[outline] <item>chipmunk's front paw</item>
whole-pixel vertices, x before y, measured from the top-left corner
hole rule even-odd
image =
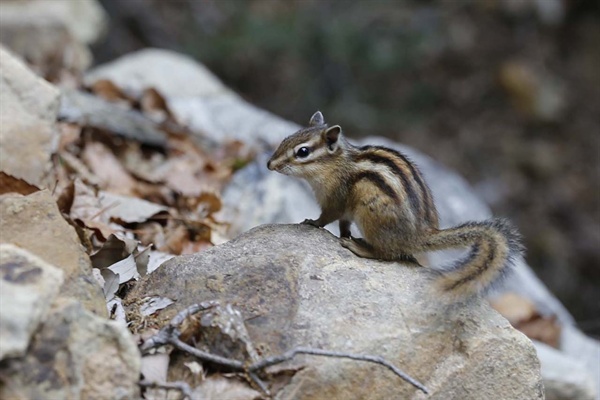
[[[316,220],[309,219],[305,219],[301,224],[310,225],[316,227],[320,227]]]

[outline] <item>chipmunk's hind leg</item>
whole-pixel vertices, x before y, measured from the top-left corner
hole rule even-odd
[[[355,254],[360,257],[374,259],[378,258],[374,251],[372,246],[367,243],[364,239],[360,238],[342,237],[340,240],[340,244],[345,248],[351,251]]]

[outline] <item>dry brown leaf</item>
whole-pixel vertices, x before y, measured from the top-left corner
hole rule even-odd
[[[154,88],[146,88],[142,94],[140,100],[140,107],[146,116],[156,121],[161,122],[166,120],[172,117],[166,101],[162,95]]]
[[[24,195],[28,195],[35,192],[41,190],[36,186],[31,184],[19,178],[13,176],[2,171],[0,171],[0,194],[11,193],[18,193]]]
[[[92,92],[98,96],[103,98],[109,101],[126,101],[127,103],[131,103],[131,99],[123,93],[119,87],[115,85],[112,81],[105,79],[100,79],[93,83],[90,88]]]
[[[534,304],[529,300],[514,293],[507,293],[490,303],[492,307],[507,319],[513,326],[521,322],[532,319],[537,314],[537,310]]]
[[[544,316],[540,315],[534,304],[528,299],[513,293],[508,293],[491,302],[492,307],[502,314],[514,327],[532,339],[540,341],[558,349],[560,340],[561,328],[557,320],[556,316]]]
[[[172,254],[181,255],[184,245],[189,241],[189,235],[188,230],[183,224],[169,221],[167,228],[165,230],[165,238],[164,245],[157,248],[160,251],[167,252]]]
[[[74,145],[80,138],[81,134],[81,126],[77,124],[70,123],[64,122],[58,122],[57,125],[59,133],[59,138],[58,153],[63,152]]]
[[[125,169],[119,160],[108,147],[98,142],[91,142],[86,145],[83,151],[82,157],[85,162],[93,172],[101,181],[101,187],[114,193],[129,195],[135,192],[136,181],[131,176]]]

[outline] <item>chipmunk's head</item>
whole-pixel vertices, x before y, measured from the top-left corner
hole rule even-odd
[[[313,177],[317,174],[325,172],[329,165],[341,156],[346,144],[342,137],[342,128],[338,125],[328,127],[321,112],[317,111],[310,119],[309,126],[284,139],[267,163],[269,169],[288,175],[306,178]]]

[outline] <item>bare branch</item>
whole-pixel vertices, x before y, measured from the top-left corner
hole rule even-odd
[[[265,394],[269,394],[267,386],[256,373],[262,371],[266,368],[292,359],[299,354],[340,358],[346,358],[354,360],[370,362],[384,366],[415,387],[427,394],[428,392],[425,386],[380,356],[362,355],[311,348],[299,347],[288,351],[281,355],[268,357],[249,365],[244,362],[208,353],[187,344],[179,339],[180,332],[178,328],[187,317],[219,305],[219,301],[208,301],[193,305],[181,311],[164,327],[155,335],[142,344],[140,348],[143,353],[153,348],[169,344],[202,360],[221,365],[237,372],[244,372]]]
[[[168,382],[162,382],[162,383],[145,380],[139,382],[139,386],[150,388],[167,389],[165,390],[173,389],[178,390],[184,395],[183,399],[192,399],[192,391],[190,387],[187,383],[182,381]]]
[[[344,358],[375,363],[386,367],[400,377],[428,395],[428,391],[425,386],[387,361],[383,357],[368,355],[360,355],[348,353],[330,351],[319,349],[298,347],[288,351],[281,355],[264,358],[264,359],[249,366],[248,371],[254,371],[261,370],[267,367],[293,359],[297,354],[304,354],[329,357]]]

